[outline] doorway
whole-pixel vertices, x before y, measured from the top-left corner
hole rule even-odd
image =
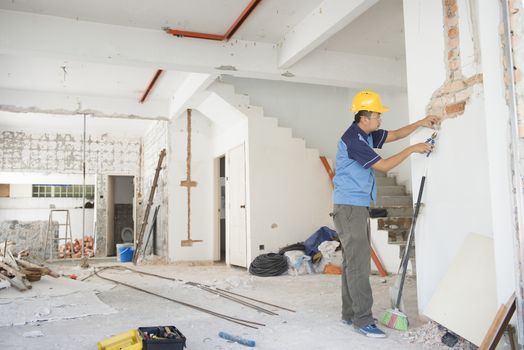
[[[227,156],[226,181],[226,198],[227,218],[226,227],[228,239],[227,252],[229,255],[229,264],[247,268],[247,231],[246,200],[246,180],[245,157],[245,146],[243,144],[228,151]]]
[[[218,257],[220,262],[225,262],[226,258],[226,179],[225,172],[226,174],[225,164],[226,166],[225,156],[221,156],[219,159],[218,186],[218,232],[218,239],[219,253]]]
[[[134,239],[134,176],[108,176],[107,183],[107,241],[106,245],[107,251],[107,256],[116,256],[116,245],[124,243],[133,243]]]

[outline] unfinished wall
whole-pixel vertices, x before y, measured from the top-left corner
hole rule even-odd
[[[138,233],[142,224],[144,212],[149,198],[161,150],[166,149],[167,154],[163,161],[150,213],[147,226],[144,235],[144,245],[149,232],[156,206],[160,205],[159,211],[157,215],[157,223],[156,254],[164,257],[168,257],[168,235],[169,231],[168,220],[169,211],[168,194],[168,179],[170,175],[169,171],[170,167],[168,162],[170,153],[172,150],[168,148],[168,122],[162,121],[155,121],[147,131],[143,138],[143,154],[141,159],[142,165],[141,178],[137,179],[139,186],[136,191],[141,191],[141,196],[137,195],[138,207],[137,220],[135,221],[136,231]],[[146,251],[150,253],[152,246],[152,237]]]
[[[519,136],[524,138],[524,81],[522,76],[524,69],[524,5],[522,0],[514,0],[509,1],[510,11],[510,26],[513,33],[512,38],[513,60],[514,68],[515,88],[517,96],[517,111],[519,123]],[[524,157],[524,143],[521,138],[520,147],[521,145],[520,152],[521,157]],[[520,172],[524,173],[524,160],[522,158]]]
[[[82,138],[79,134],[67,133],[39,133],[19,131],[1,131],[0,136],[0,171],[42,174],[82,174]],[[86,173],[96,176],[96,191],[97,195],[95,199],[96,221],[96,255],[105,256],[106,212],[107,203],[105,199],[107,175],[138,175],[138,158],[140,143],[140,138],[122,138],[112,137],[108,135],[94,136],[88,134],[86,142]]]
[[[178,118],[169,124],[170,145],[169,164],[171,170],[168,181],[169,187],[169,201],[170,205],[169,216],[169,256],[171,260],[176,261],[204,260],[211,261],[214,257],[215,234],[214,230],[216,221],[214,183],[214,161],[212,149],[213,145],[213,130],[214,126],[212,122],[196,110],[192,110],[191,153],[191,180],[197,182],[197,186],[191,188],[190,200],[191,216],[191,238],[197,240],[203,240],[203,242],[195,243],[190,247],[181,247],[181,240],[186,240],[188,233],[188,197],[187,188],[181,186],[180,182],[187,179],[187,115],[184,113]]]
[[[487,54],[495,49],[500,58],[500,52],[488,38],[484,20],[493,21],[493,8],[475,1],[449,0],[438,1],[406,0],[404,6],[408,84],[409,111],[411,120],[427,111],[439,115],[443,120],[435,152],[428,158],[419,155],[412,158],[414,194],[417,190],[419,180],[427,167],[427,180],[423,201],[425,205],[417,223],[416,243],[419,307],[422,313],[460,245],[468,233],[477,233],[494,238],[496,244],[508,240],[508,231],[503,230],[508,217],[494,208],[507,208],[509,195],[506,176],[507,130],[507,116],[499,103],[495,109],[488,104],[493,101],[500,103],[500,96],[492,88],[500,85],[499,65],[493,64],[494,57]],[[507,250],[507,243],[496,248],[497,284],[508,283],[507,276],[513,272],[501,256],[511,256],[512,252]],[[483,81],[483,76],[489,76],[491,85]],[[483,56],[479,57],[481,42]]]
[[[38,257],[43,258],[44,254],[45,240],[46,234],[48,227],[48,221],[39,221],[35,220],[27,221],[9,220],[11,221],[0,221],[0,241],[9,240],[16,243],[15,250],[17,252],[27,249],[33,257]]]

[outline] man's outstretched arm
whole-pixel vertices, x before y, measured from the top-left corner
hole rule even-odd
[[[396,130],[389,131],[385,142],[386,143],[398,140],[406,137],[412,133],[420,127],[434,128],[434,126],[438,124],[440,120],[436,115],[430,115],[425,118]]]
[[[424,143],[419,143],[410,146],[406,148],[402,151],[386,159],[381,159],[375,163],[371,166],[374,170],[379,171],[385,173],[401,163],[403,161],[410,155],[413,153],[426,153],[430,152],[433,148],[432,144]]]

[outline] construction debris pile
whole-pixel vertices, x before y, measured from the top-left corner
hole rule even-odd
[[[73,258],[81,258],[82,256],[81,249],[82,251],[82,245],[80,239],[74,239],[74,242],[68,241],[64,244],[61,244],[58,249],[58,256],[60,259]],[[92,236],[84,236],[84,257],[94,257],[94,240]]]
[[[429,347],[429,346],[437,348],[448,349],[451,347],[458,350],[473,350],[478,348],[477,346],[458,336],[456,336],[453,345],[446,341],[447,337],[450,333],[443,327],[437,323],[431,321],[417,328],[411,329],[404,335],[408,340],[411,343],[419,344],[420,346]]]
[[[0,244],[0,289],[1,289],[11,286],[21,291],[24,291],[32,288],[31,282],[39,281],[43,275],[49,275],[58,279],[59,275],[46,267],[35,264],[27,260],[28,256],[28,252],[25,250],[15,254],[14,251],[15,243],[11,241],[6,241],[1,243]]]

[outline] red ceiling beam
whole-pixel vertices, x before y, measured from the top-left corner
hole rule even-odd
[[[232,36],[242,24],[249,15],[259,3],[262,0],[252,0],[239,16],[237,18],[228,30],[224,36],[226,40],[229,40]]]
[[[163,71],[162,69],[158,69],[149,84],[142,97],[139,102],[142,103],[144,102],[155,84],[157,80]]]
[[[252,0],[242,12],[236,19],[224,35],[221,35],[205,33],[186,31],[178,30],[169,28],[165,28],[166,33],[177,36],[184,37],[189,37],[203,39],[220,41],[229,40],[242,24],[254,9],[262,0]]]

